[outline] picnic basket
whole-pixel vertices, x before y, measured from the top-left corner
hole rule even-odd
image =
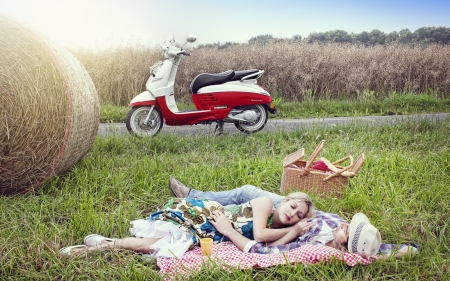
[[[284,194],[298,190],[307,193],[311,193],[340,198],[343,194],[348,183],[348,179],[356,174],[365,161],[365,156],[363,152],[355,162],[352,156],[347,156],[331,163],[332,170],[321,170],[313,169],[315,162],[314,161],[321,151],[324,145],[325,140],[322,140],[311,155],[308,160],[303,159],[306,150],[302,148],[295,152],[286,156],[283,162],[283,171],[280,192]],[[342,163],[351,162],[346,166],[341,166]],[[321,158],[321,160],[330,163],[325,158]]]

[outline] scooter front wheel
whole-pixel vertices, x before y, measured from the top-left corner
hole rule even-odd
[[[268,114],[266,109],[263,105],[257,104],[252,108],[246,110],[251,110],[256,116],[255,120],[246,122],[247,121],[235,121],[234,124],[236,128],[242,132],[250,134],[251,133],[255,133],[263,129],[268,119]]]
[[[162,127],[163,123],[162,115],[160,111],[157,107],[154,107],[149,117],[146,123],[146,120],[148,115],[152,107],[146,106],[142,106],[140,107],[134,107],[128,112],[126,120],[126,127],[130,133],[138,136],[147,137],[151,137],[157,135],[160,131]]]

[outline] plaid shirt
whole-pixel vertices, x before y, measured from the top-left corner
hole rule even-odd
[[[297,238],[296,241],[288,244],[280,245],[269,246],[265,243],[256,243],[249,249],[249,253],[269,254],[282,253],[302,246],[310,243],[322,245],[321,241],[314,241],[313,239],[319,235],[321,231],[323,223],[326,223],[329,227],[333,229],[337,227],[342,223],[349,223],[337,215],[316,210],[314,220],[316,220],[316,225],[303,235]],[[395,250],[397,250],[405,246],[410,245],[418,248],[418,244],[390,244],[382,243],[378,252],[378,254],[391,254]]]

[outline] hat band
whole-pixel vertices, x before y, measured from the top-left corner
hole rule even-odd
[[[352,243],[352,253],[357,252],[357,248],[359,239],[362,229],[366,223],[364,222],[360,222],[362,223],[358,224],[357,228],[354,235]]]

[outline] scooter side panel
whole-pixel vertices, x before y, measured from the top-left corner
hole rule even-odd
[[[221,120],[225,119],[229,112],[230,112],[231,108],[225,108],[213,111],[209,110],[198,110],[173,112],[169,109],[166,103],[166,99],[163,97],[158,97],[157,101],[160,105],[160,109],[164,120],[164,124],[172,126],[183,125],[194,125],[203,122]]]
[[[197,94],[219,93],[224,92],[249,92],[258,94],[263,95],[270,95],[267,91],[258,85],[256,85],[253,81],[252,83],[235,81],[233,82],[229,82],[224,84],[207,86],[200,89],[199,90]]]
[[[265,104],[273,102],[270,96],[263,95],[255,93],[245,92],[214,92],[216,93],[202,94],[193,94],[192,98],[195,105],[198,110],[211,110],[213,111],[221,109],[228,109],[230,110],[235,107],[241,106],[245,106],[257,104]]]

